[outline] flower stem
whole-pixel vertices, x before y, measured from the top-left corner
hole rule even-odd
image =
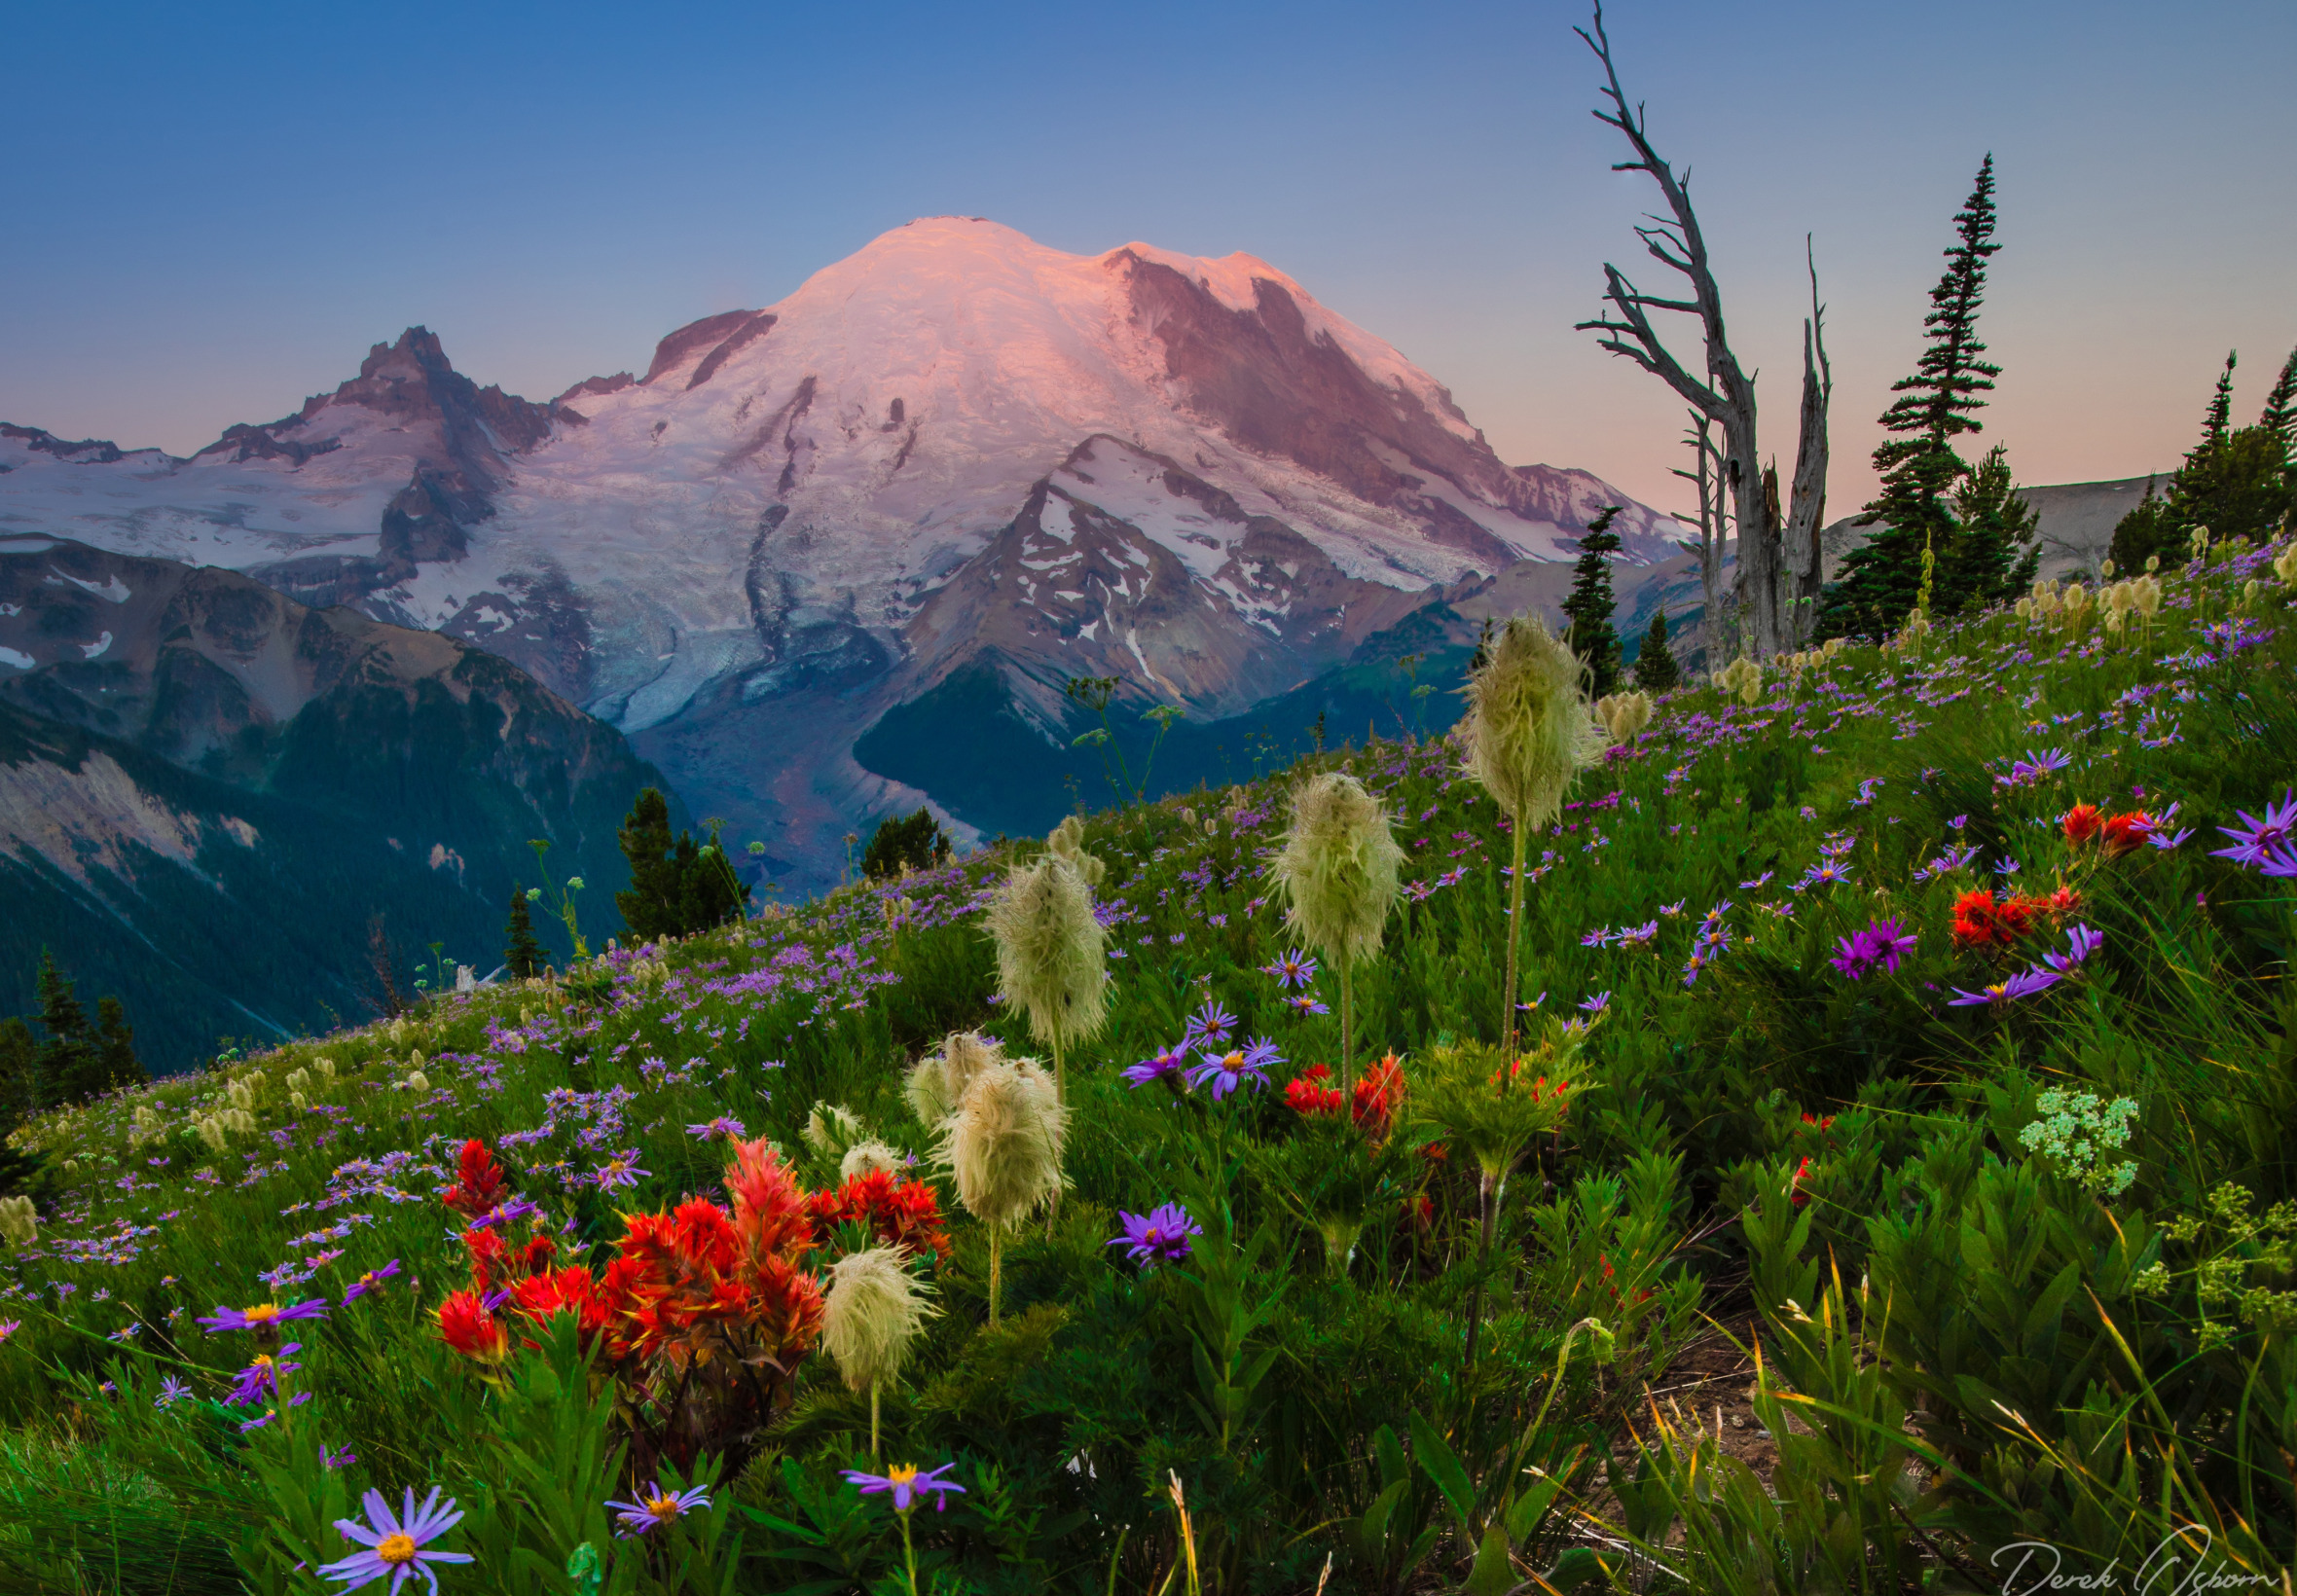
[[[910,1525],[910,1512],[904,1511],[897,1514],[903,1537],[906,1571],[910,1596],[918,1596],[914,1548]]]
[[[1506,1066],[1513,1058],[1515,1048],[1518,979],[1518,929],[1523,897],[1523,880],[1526,850],[1525,827],[1519,815],[1512,824],[1512,860],[1509,918],[1507,928],[1507,961],[1504,993],[1502,1082],[1503,1091],[1507,1085]]]
[[[1473,1371],[1478,1336],[1483,1287],[1493,1248],[1504,1179],[1484,1175],[1479,1181],[1479,1199],[1481,1229],[1477,1273],[1470,1303],[1462,1378]]]
[[[1003,1226],[995,1224],[990,1227],[990,1244],[991,1257],[989,1302],[989,1324],[993,1326],[999,1323]]]
[[[1342,1073],[1343,1085],[1351,1091],[1355,1083],[1353,1061],[1352,996],[1352,966],[1350,961],[1342,961],[1339,967],[1341,994],[1341,1019],[1343,1069]]]
[[[870,1388],[871,1439],[871,1455],[873,1463],[883,1465],[880,1444],[880,1408],[881,1387],[878,1381],[872,1380]]]

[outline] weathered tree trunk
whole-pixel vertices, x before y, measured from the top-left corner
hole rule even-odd
[[[1805,371],[1801,407],[1798,454],[1783,541],[1790,566],[1793,600],[1786,641],[1791,648],[1805,647],[1812,634],[1824,566],[1820,536],[1823,527],[1829,454],[1828,419],[1831,397],[1831,369],[1823,343],[1823,306],[1818,302],[1814,261],[1806,235],[1806,259],[1810,272],[1813,311],[1805,328]]]
[[[1673,474],[1695,484],[1698,496],[1699,558],[1703,611],[1701,627],[1708,672],[1729,662],[1719,659],[1727,648],[1722,615],[1720,578],[1727,527],[1720,492],[1720,456],[1712,437],[1713,419],[1698,409],[1690,411],[1693,427],[1687,431],[1687,440],[1695,451],[1696,471],[1674,470]]]

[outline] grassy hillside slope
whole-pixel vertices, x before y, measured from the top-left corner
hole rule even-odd
[[[1345,748],[1261,780],[1091,818],[1112,1014],[1068,1060],[1067,1193],[1003,1246],[1001,1322],[986,1323],[990,1251],[902,1091],[903,1070],[962,1026],[1034,1051],[1025,1022],[1002,1003],[979,913],[1010,859],[985,855],[647,954],[614,953],[565,984],[487,991],[36,1123],[38,1236],[0,1256],[0,1584],[27,1590],[316,1589],[297,1560],[353,1551],[328,1525],[362,1489],[442,1488],[469,1516],[438,1542],[479,1559],[436,1570],[443,1590],[1140,1591],[1483,1590],[1979,1588],[2000,1547],[2052,1541],[2082,1573],[2206,1529],[2206,1568],[2279,1581],[2297,1528],[2297,1002],[2286,980],[2297,883],[2221,850],[2297,780],[2297,614],[2261,550],[2176,574],[2151,626],[1992,614],[1896,652],[1855,648],[1736,699],[1687,689],[1580,780],[1558,824],[1532,839],[1522,938],[1535,1078],[1570,1106],[1485,1193],[1456,1105],[1496,1092],[1509,836],[1445,741]],[[795,1404],[698,1466],[711,1503],[638,1541],[609,1540],[604,1499],[634,1500],[603,1435],[649,1433],[575,1372],[573,1332],[499,1310],[517,1333],[499,1367],[442,1346],[434,1313],[470,1273],[467,1215],[441,1205],[465,1138],[485,1139],[535,1214],[489,1220],[513,1242],[602,1263],[631,1215],[715,1192],[735,1137],[773,1138],[810,1190],[835,1191],[845,1143],[866,1132],[913,1157],[951,1248],[914,1250],[939,1310],[883,1399],[884,1464],[956,1465],[948,1511],[903,1520],[837,1476],[868,1462],[870,1405],[821,1350],[786,1343]],[[1265,874],[1295,780],[1314,765],[1353,771],[1392,807],[1407,881],[1379,958],[1353,978],[1362,1052],[1400,1057],[1402,1101],[1364,1121],[1313,1110],[1338,1045],[1331,972],[1285,985],[1289,934]],[[1705,1313],[1761,1336],[1761,1412],[1781,1453],[1768,1481],[1726,1455],[1695,1401],[1652,1400]],[[318,1300],[287,1387],[309,1400],[222,1403],[259,1341],[196,1324],[222,1307]],[[1208,1003],[1233,1017],[1214,1056],[1264,1037],[1280,1060],[1225,1097],[1120,1074],[1176,1047]],[[1199,1226],[1185,1256],[1145,1267],[1110,1240],[1164,1203]],[[865,1242],[825,1215],[808,1270]]]

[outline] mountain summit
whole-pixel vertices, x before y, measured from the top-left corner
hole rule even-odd
[[[937,216],[891,231],[773,306],[708,316],[662,339],[643,374],[591,378],[543,405],[475,385],[423,328],[372,350],[358,378],[276,423],[237,427],[188,461],[10,427],[0,434],[0,529],[68,536],[121,552],[235,566],[309,603],[351,603],[379,619],[442,631],[510,659],[634,736],[689,800],[817,881],[846,829],[934,793],[869,774],[851,749],[884,716],[977,666],[1000,684],[1004,713],[1065,744],[1067,677],[1117,676],[1122,704],[1177,703],[1195,719],[1236,715],[1345,663],[1373,636],[1516,565],[1558,561],[1601,505],[1627,500],[1587,473],[1504,464],[1437,381],[1251,255],[1199,260],[1136,242],[1092,257],[1059,252],[991,221]],[[1632,503],[1617,523],[1632,564],[1669,559],[1680,527]]]

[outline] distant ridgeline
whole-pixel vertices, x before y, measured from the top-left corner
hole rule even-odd
[[[513,886],[538,882],[529,838],[548,839],[552,898],[571,876],[585,881],[575,899],[594,947],[621,928],[613,895],[631,880],[615,832],[637,792],[666,783],[615,731],[548,692],[514,666],[441,635],[388,626],[345,609],[313,610],[237,573],[118,555],[46,537],[0,541],[0,1012],[37,1016],[43,950],[87,998],[117,994],[135,1032],[135,1051],[156,1074],[183,1070],[212,1054],[221,1035],[268,1039],[370,1017],[438,972],[418,965],[470,963],[483,975],[502,962],[503,924]],[[565,960],[565,929],[548,915],[537,925],[549,957]]]

